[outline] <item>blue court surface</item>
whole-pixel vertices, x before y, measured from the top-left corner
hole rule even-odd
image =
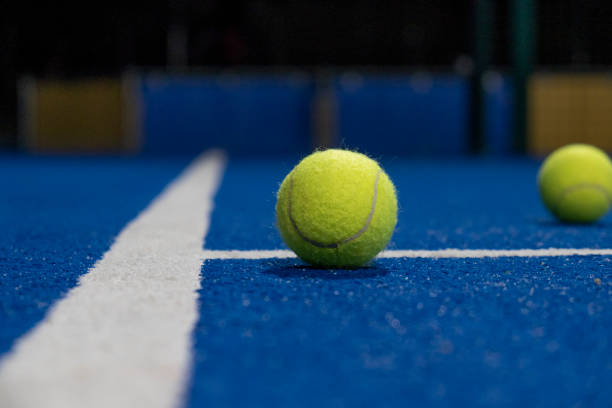
[[[612,258],[605,250],[612,248],[612,217],[590,226],[563,225],[552,219],[541,203],[535,186],[539,162],[526,159],[415,159],[384,157],[380,162],[396,185],[400,207],[398,224],[389,250],[441,250],[602,249],[597,255],[567,256],[552,252],[546,256],[380,258],[359,270],[317,270],[292,257],[259,257],[260,251],[286,249],[275,227],[275,194],[282,179],[300,157],[252,158],[230,156],[223,168],[201,238],[202,249],[220,256],[201,260],[193,308],[196,314],[189,327],[184,374],[162,377],[181,383],[171,406],[196,407],[344,407],[365,406],[388,407],[610,407],[612,403]],[[192,158],[79,158],[0,155],[0,286],[0,360],[31,361],[17,345],[35,331],[43,339],[50,314],[107,252],[112,252],[115,239],[173,180],[177,181]],[[121,367],[121,361],[112,364],[127,393],[131,385],[155,393],[155,387],[128,375],[134,367]],[[14,378],[10,362],[3,368],[0,361],[0,407],[9,406],[1,382]],[[19,384],[31,395],[43,391],[27,378]],[[124,260],[134,268],[151,253],[144,252],[141,257]],[[109,326],[101,326],[99,333],[112,338]],[[113,287],[120,291],[121,280],[114,280]],[[169,235],[168,242],[181,239],[179,235]],[[193,199],[177,208],[194,206]],[[208,206],[202,195],[202,214]],[[33,373],[43,367],[28,365]],[[16,390],[11,401],[20,400]]]

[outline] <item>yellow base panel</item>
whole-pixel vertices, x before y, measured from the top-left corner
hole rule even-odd
[[[31,151],[50,152],[117,152],[126,150],[128,147],[124,92],[121,80],[109,79],[92,79],[72,81],[30,81],[22,89],[22,106],[23,140],[26,147]]]
[[[528,151],[535,155],[544,155],[559,147],[569,143],[586,143],[594,145],[608,151],[612,151],[612,75],[604,74],[547,74],[535,74],[530,80],[528,102],[529,110],[528,114],[529,124]]]

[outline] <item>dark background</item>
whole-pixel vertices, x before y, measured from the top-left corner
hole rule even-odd
[[[474,0],[396,0],[386,1],[364,0],[339,1],[319,0],[256,0],[234,1],[212,0],[177,0],[118,4],[95,1],[63,6],[57,3],[38,4],[23,2],[3,6],[0,15],[0,146],[13,146],[15,141],[17,79],[25,75],[56,78],[107,75],[118,75],[129,66],[166,67],[170,65],[219,67],[266,66],[281,67],[292,66],[306,69],[317,66],[365,66],[451,70],[471,55],[474,33]],[[537,22],[536,62],[540,67],[584,69],[612,64],[612,1],[541,0],[536,2]],[[493,64],[505,70],[510,62],[510,0],[494,1],[495,8]],[[185,38],[185,51],[173,54],[172,38]]]

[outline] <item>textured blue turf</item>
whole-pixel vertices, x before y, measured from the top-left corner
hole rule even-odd
[[[427,260],[377,260],[371,268],[346,272],[311,269],[296,260],[223,261],[211,260],[204,262],[199,302],[200,317],[194,332],[194,363],[185,406],[384,406],[609,407],[612,397],[612,257],[571,257]],[[41,320],[51,304],[61,298],[109,247],[115,237],[185,165],[188,159],[104,158],[47,158],[0,156],[0,229],[0,354],[5,353],[17,338]],[[399,189],[400,219],[391,247],[398,249],[479,248],[612,247],[612,222],[610,216],[594,226],[568,226],[557,223],[540,204],[535,184],[538,162],[523,160],[392,160],[382,162]],[[274,221],[275,191],[298,157],[280,159],[231,159],[217,197],[205,246],[209,249],[283,249]]]
[[[473,260],[378,260],[371,268],[347,272],[311,269],[294,260],[226,261],[205,261],[199,302],[200,318],[194,333],[195,366],[187,398],[187,407],[220,406],[260,407],[420,407],[494,406],[499,407],[609,407],[612,400],[612,263],[610,257],[516,258]]]
[[[236,159],[230,160],[215,200],[214,215],[211,219],[211,225],[204,244],[207,249],[246,249],[279,248],[283,244],[276,228],[274,208],[276,200],[276,193],[285,174],[289,172],[299,157],[279,159],[258,160]]]
[[[200,319],[194,334],[195,365],[186,406],[393,406],[510,406],[569,407],[610,406],[612,375],[612,294],[611,257],[527,258],[424,260],[379,260],[369,269],[339,272],[311,269],[294,260],[232,261],[206,261],[200,294]],[[390,247],[398,249],[483,248],[612,247],[610,216],[593,226],[574,226],[557,223],[541,205],[536,186],[537,162],[526,160],[394,160],[382,161],[397,186],[400,205],[399,224]],[[295,161],[231,161],[220,190],[205,247],[212,249],[271,249],[284,247],[275,228],[274,209],[276,189]]]
[[[124,225],[136,216],[187,163],[187,159],[159,160],[124,158],[98,158],[34,157],[3,155],[0,160],[0,248],[0,355],[7,351],[16,339],[42,319],[49,306],[75,285],[79,276],[84,273],[102,256]]]
[[[486,248],[490,249],[521,248],[578,247],[592,248],[612,247],[612,219],[610,215],[595,225],[587,226],[564,225],[557,222],[542,205],[536,187],[537,162],[525,160],[417,160],[395,159],[381,162],[397,187],[400,209],[397,229],[390,246],[393,249]],[[275,227],[274,205],[276,192],[285,175],[299,159],[288,160],[231,161],[216,201],[217,205],[205,246],[210,249],[272,249],[284,247]]]

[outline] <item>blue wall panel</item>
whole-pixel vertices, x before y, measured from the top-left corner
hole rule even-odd
[[[343,146],[372,154],[412,155],[417,154],[459,154],[467,151],[469,138],[469,88],[467,80],[463,77],[451,75],[366,75],[346,74],[336,81],[338,112],[338,128],[340,140]]]
[[[305,154],[312,148],[311,109],[314,93],[314,81],[306,75],[201,75],[179,76],[149,74],[141,78],[143,151],[147,153],[183,153],[194,154],[208,147],[220,147],[237,154]],[[467,153],[469,143],[469,87],[467,79],[458,75],[428,74],[347,74],[337,76],[334,82],[337,106],[338,141],[341,146],[376,155],[453,155]],[[508,78],[496,73],[486,80],[485,136],[486,152],[491,153],[510,153],[512,148],[512,86]]]
[[[492,73],[485,81],[485,136],[486,152],[496,154],[510,154],[513,150],[513,109],[514,99],[513,84],[510,76],[503,76],[497,73]]]
[[[299,153],[308,151],[310,147],[310,107],[314,85],[307,77],[296,75],[273,76],[265,75],[230,76],[226,75],[177,76],[145,75],[141,83],[142,110],[143,151],[147,153],[195,153],[208,147],[221,147],[238,154],[266,154]]]

